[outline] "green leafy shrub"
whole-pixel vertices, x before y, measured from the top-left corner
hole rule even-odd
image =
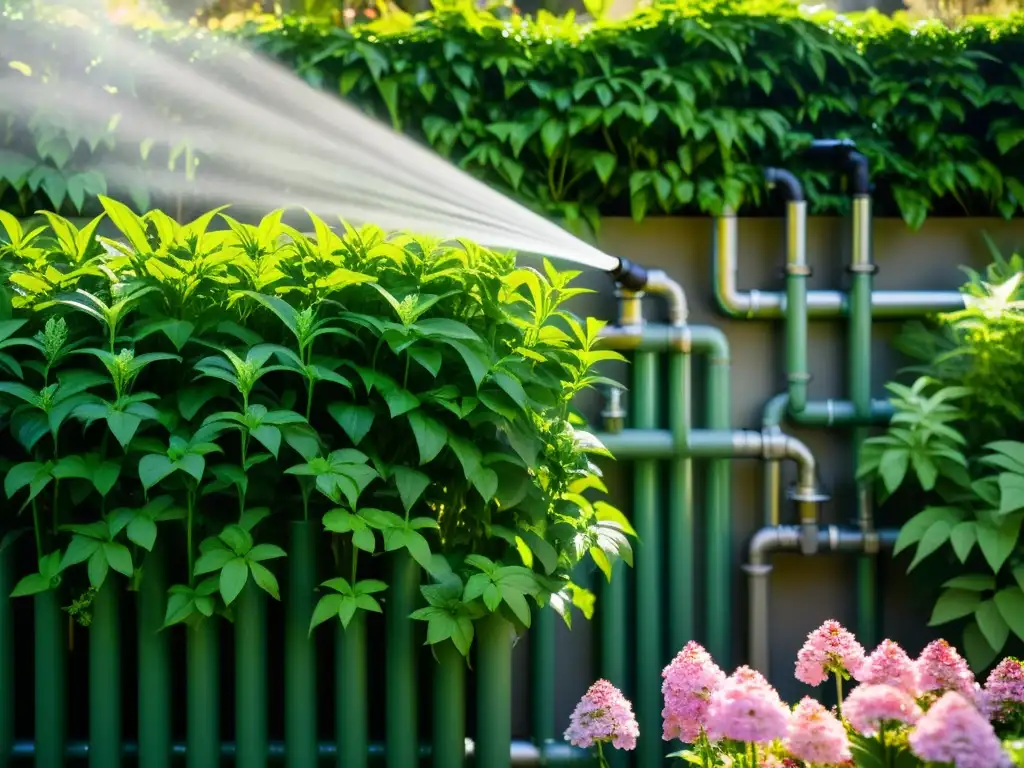
[[[655,4],[624,20],[581,24],[570,17],[504,18],[460,4],[438,3],[434,12],[411,17],[397,12],[376,23],[346,29],[303,17],[269,18],[221,34],[235,37],[293,68],[306,82],[345,96],[369,113],[426,142],[474,174],[534,208],[572,222],[595,221],[599,215],[719,213],[726,204],[749,212],[767,204],[760,166],[783,163],[801,174],[815,212],[834,212],[846,204],[836,171],[811,165],[798,153],[811,137],[851,136],[871,160],[880,214],[900,214],[915,227],[930,213],[1012,216],[1023,202],[1024,80],[1022,18],[970,20],[954,28],[867,13],[847,17],[824,11],[808,15],[787,2],[731,2],[683,0]],[[116,128],[97,136],[81,136],[80,126],[61,125],[59,116],[47,115],[14,125],[0,159],[0,203],[27,213],[42,207],[68,211],[88,210],[90,197],[106,188],[99,164],[119,137]],[[132,68],[114,67],[103,51],[112,44],[98,32],[77,66],[129,93]],[[188,50],[194,39],[175,28],[139,31],[153,45]],[[184,145],[148,149],[154,162],[192,172]],[[15,65],[37,73],[75,65],[68,51]],[[134,189],[136,204],[148,207],[150,194],[160,190]],[[1,20],[4,25],[24,24],[13,12]]]
[[[414,614],[430,623],[430,642],[451,638],[464,654],[473,640],[473,619],[498,610],[520,626],[531,624],[530,600],[556,608],[568,621],[573,603],[590,613],[593,596],[570,581],[569,572],[587,556],[608,575],[615,558],[631,559],[629,523],[602,498],[606,489],[588,455],[605,452],[579,425],[570,401],[578,392],[600,381],[592,366],[617,354],[593,349],[601,323],[574,317],[564,303],[582,291],[569,285],[576,273],[517,268],[514,257],[459,243],[346,227],[339,233],[313,216],[314,235],[305,236],[273,212],[253,227],[216,209],[185,225],[156,210],[139,218],[120,202],[101,200],[121,239],[95,236],[101,217],[80,229],[51,213],[46,226],[27,231],[10,214],[0,213],[9,241],[0,247],[5,319],[0,319],[0,443],[5,496],[15,509],[30,512],[39,571],[23,577],[13,594],[26,595],[68,584],[72,590],[99,589],[114,570],[135,584],[153,546],[169,548],[180,583],[171,589],[166,623],[199,621],[228,609],[249,580],[277,599],[273,561],[287,554],[276,541],[281,520],[321,520],[334,557],[311,627],[338,615],[346,625],[356,610],[380,610],[379,554],[407,552],[432,579],[422,590],[430,606]]]
[[[911,386],[889,383],[895,415],[886,433],[867,441],[860,456],[860,477],[877,477],[883,499],[903,489],[924,493],[925,506],[902,526],[894,551],[915,553],[907,570],[914,570],[924,559],[941,552],[948,567],[960,574],[944,582],[930,621],[934,626],[966,618],[963,645],[973,666],[980,669],[991,663],[1012,634],[1024,640],[1024,558],[1020,538],[1024,514],[1024,446],[1020,426],[1024,415],[1018,398],[1024,384],[1022,277],[1024,262],[1017,254],[1007,260],[993,250],[994,260],[983,276],[968,270],[970,280],[963,288],[965,309],[940,316],[936,324],[908,323],[898,346],[922,362],[910,369],[920,375]]]

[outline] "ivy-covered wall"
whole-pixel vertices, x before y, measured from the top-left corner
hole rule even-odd
[[[570,18],[508,19],[460,5],[414,17],[399,15],[348,30],[304,18],[265,19],[226,31],[291,66],[309,83],[343,95],[377,117],[427,142],[470,171],[535,208],[564,219],[595,220],[597,215],[714,214],[727,204],[745,213],[771,211],[760,170],[764,164],[784,164],[800,172],[815,212],[836,212],[845,203],[836,173],[806,164],[799,150],[812,137],[848,136],[855,139],[872,163],[879,214],[901,215],[915,228],[929,215],[1013,215],[1024,202],[1024,17],[973,20],[953,30],[931,21],[914,24],[870,13],[845,18],[826,11],[807,16],[790,4],[683,0],[657,5],[623,21],[582,25]],[[119,135],[81,136],[75,127],[13,120],[0,151],[0,207],[28,212],[45,206],[71,213],[90,207],[90,196],[107,188],[95,166]],[[97,32],[90,54],[95,74],[123,88],[132,74],[104,59],[104,36]],[[156,45],[191,46],[195,38],[179,29],[141,30]],[[44,62],[6,62],[0,82],[54,66],[55,55]],[[135,191],[140,205],[160,200],[159,190]],[[27,23],[10,9],[0,21],[4,26]],[[155,162],[167,163],[168,155],[154,152]],[[60,66],[75,66],[62,51]]]

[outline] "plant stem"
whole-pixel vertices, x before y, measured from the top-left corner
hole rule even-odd
[[[837,700],[837,712],[840,718],[842,718],[842,703],[843,697],[842,678],[838,671],[835,675],[836,680]]]
[[[187,516],[186,525],[187,547],[187,555],[188,577],[190,586],[194,585],[193,548],[192,544],[193,534],[193,522],[194,502],[193,491],[187,491]]]
[[[609,768],[609,764],[603,753],[603,743],[598,740],[597,745],[598,760],[600,768]]]
[[[359,549],[353,543],[352,548],[351,579],[350,583],[354,586],[356,582],[356,578],[358,558],[358,553]]]
[[[888,768],[891,764],[889,752],[886,742],[886,734],[884,721],[879,723],[879,738],[881,746],[884,768]]]
[[[37,562],[41,563],[43,556],[43,549],[41,532],[40,530],[38,516],[38,508],[35,498],[32,501],[32,509],[34,530],[37,554]]]
[[[758,763],[757,752],[757,748],[756,743],[751,742],[751,756],[752,754],[751,763],[751,768],[757,768]]]
[[[310,420],[313,400],[313,392],[315,384],[313,380],[307,380],[307,400],[305,416],[307,422]]]

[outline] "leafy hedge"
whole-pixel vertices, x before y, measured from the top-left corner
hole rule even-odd
[[[227,31],[291,66],[308,82],[348,97],[369,112],[426,141],[479,176],[539,210],[570,219],[593,219],[598,214],[715,213],[725,204],[754,212],[767,204],[759,167],[780,162],[801,172],[815,211],[834,211],[844,205],[839,181],[830,170],[808,166],[798,152],[809,137],[851,136],[871,159],[881,213],[900,213],[915,227],[929,214],[1013,215],[1024,201],[1024,19],[979,19],[952,30],[932,21],[912,24],[871,13],[848,18],[824,12],[808,17],[789,5],[682,1],[658,4],[624,21],[581,25],[570,18],[506,19],[459,4],[414,18],[400,15],[348,30],[301,18],[271,19]],[[77,210],[105,186],[102,176],[89,172],[91,155],[105,152],[102,137],[74,137],[40,123],[8,132],[9,146],[0,157],[0,206],[28,211],[41,207]],[[163,44],[189,45],[190,36],[174,29],[142,32]],[[2,24],[21,24],[12,13]],[[123,70],[106,77],[131,78]]]
[[[257,226],[242,224],[216,210],[183,224],[156,210],[140,218],[121,203],[102,197],[105,214],[123,235],[117,240],[95,237],[99,217],[81,229],[51,213],[47,225],[27,232],[10,214],[0,213],[10,244],[0,247],[0,464],[9,532],[18,509],[29,517],[38,572],[25,574],[13,592],[17,596],[59,588],[82,605],[117,572],[135,586],[154,547],[166,547],[177,580],[166,607],[167,624],[198,621],[228,610],[249,581],[278,598],[273,561],[285,555],[287,520],[308,520],[322,529],[324,591],[310,628],[336,615],[346,625],[356,610],[379,610],[381,554],[407,551],[432,578],[416,617],[429,622],[428,642],[450,639],[467,654],[475,619],[498,610],[519,625],[530,625],[529,598],[569,616],[574,603],[589,615],[594,598],[570,581],[570,572],[586,557],[609,576],[615,558],[631,560],[630,525],[603,499],[605,489],[588,454],[607,452],[578,428],[570,403],[576,393],[600,381],[591,366],[619,355],[593,349],[601,323],[570,315],[563,303],[581,291],[568,285],[575,274],[517,268],[512,258],[465,243],[437,242],[368,228],[335,231],[313,216],[314,236],[303,236],[273,212]]]

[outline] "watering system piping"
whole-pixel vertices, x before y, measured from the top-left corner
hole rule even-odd
[[[804,533],[798,525],[777,525],[762,528],[753,535],[748,548],[748,563],[743,567],[748,576],[749,593],[748,622],[749,664],[767,676],[770,672],[770,575],[772,571],[771,556],[776,553],[801,551],[805,542]],[[831,553],[862,553],[881,548],[891,549],[898,535],[898,529],[881,529],[870,533],[857,529],[829,526],[816,532],[815,550]]]

